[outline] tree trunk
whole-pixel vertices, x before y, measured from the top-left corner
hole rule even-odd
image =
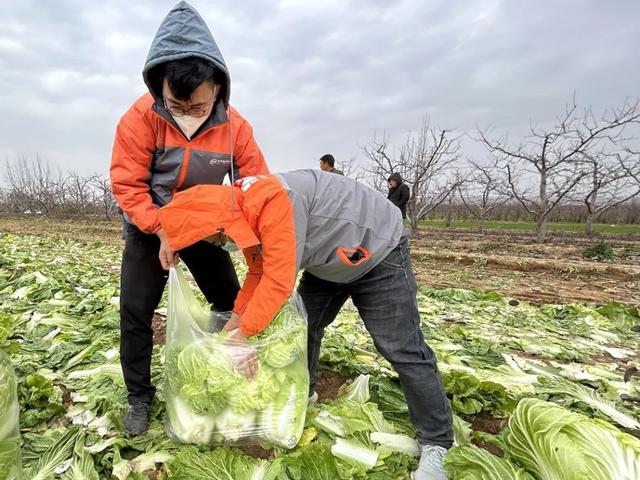
[[[418,217],[414,193],[412,190],[412,195],[407,203],[407,215],[410,221],[410,226],[412,234],[413,233],[417,232],[418,228],[418,224],[419,220]]]
[[[418,220],[415,215],[411,215],[409,219],[410,219],[411,230],[413,234],[414,233],[417,232],[418,228]]]
[[[539,218],[537,222],[537,226],[536,230],[537,236],[537,242],[540,243],[544,243],[546,235],[546,217],[542,218]]]
[[[540,172],[540,183],[539,187],[540,197],[539,204],[540,202],[539,214],[537,221],[537,243],[543,243],[546,235],[546,216],[549,214],[547,192],[547,172],[544,167]]]
[[[451,193],[448,200],[447,205],[446,223],[445,226],[447,228],[451,227],[452,219],[452,209],[453,197],[453,193]]]
[[[593,231],[594,215],[590,212],[587,216],[586,220],[585,233],[586,235],[591,236],[593,235]]]

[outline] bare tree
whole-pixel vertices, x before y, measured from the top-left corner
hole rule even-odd
[[[567,106],[564,116],[557,118],[555,124],[549,127],[541,127],[531,126],[529,135],[519,145],[511,145],[506,138],[491,139],[486,131],[479,131],[479,141],[483,143],[493,155],[501,159],[506,175],[506,182],[513,196],[537,222],[537,238],[540,243],[545,240],[547,219],[552,212],[567,199],[589,172],[584,168],[583,160],[590,151],[606,144],[612,145],[620,142],[625,126],[640,122],[640,111],[638,102],[632,103],[625,102],[621,108],[607,111],[598,119],[588,107],[583,114],[578,114],[575,100]]]
[[[496,164],[489,166],[470,161],[472,168],[467,189],[458,188],[460,198],[465,208],[478,220],[480,231],[484,234],[484,222],[494,211],[506,203],[512,198],[504,184],[500,182]]]
[[[5,164],[5,177],[14,206],[22,213],[27,211],[36,213],[49,214],[54,213],[60,206],[61,196],[63,199],[65,192],[63,175],[59,169],[53,169],[37,155],[33,160],[23,156],[19,156],[13,161],[7,160]]]
[[[640,151],[635,151],[628,147],[624,151],[629,155],[622,157],[624,156],[618,156],[619,162],[621,167],[629,178],[631,180],[636,184],[640,186]]]
[[[454,187],[449,193],[445,201],[446,206],[445,225],[446,228],[451,227],[453,219],[454,202],[456,193],[461,190],[468,180],[467,176],[458,170],[457,170],[448,175],[447,184]]]
[[[371,143],[363,147],[364,152],[371,162],[371,166],[368,170],[373,187],[383,191],[386,180],[392,173],[399,172],[410,188],[411,195],[408,205],[408,214],[412,230],[417,230],[419,222],[446,200],[450,193],[457,188],[457,184],[446,179],[446,174],[459,158],[460,136],[453,135],[451,130],[438,130],[430,126],[430,118],[426,116],[418,133],[409,133],[397,156],[390,149],[386,135],[379,141],[375,137]]]
[[[584,167],[587,172],[586,181],[578,188],[579,197],[586,207],[587,213],[585,232],[588,236],[593,234],[593,224],[600,219],[603,214],[613,208],[632,199],[640,194],[640,182],[633,183],[634,169],[631,164],[630,157],[617,154],[607,154],[602,152],[585,155]]]
[[[390,151],[389,141],[389,137],[387,133],[383,132],[381,141],[375,132],[374,137],[372,142],[361,147],[366,156],[369,161],[369,165],[364,168],[366,182],[374,189],[379,192],[386,194],[388,190],[387,178],[396,171],[402,175],[401,171],[402,167],[396,157],[395,151]]]
[[[358,181],[362,181],[365,177],[365,173],[363,169],[359,166],[357,161],[355,157],[351,157],[349,160],[342,162],[338,162],[337,168],[342,171],[344,175],[352,178]]]
[[[95,197],[94,197],[96,204],[100,209],[105,219],[109,220],[118,210],[118,206],[113,195],[111,185],[110,179],[102,176],[95,176],[92,181],[93,186],[95,190]]]
[[[97,174],[83,176],[74,172],[64,175],[59,168],[52,168],[38,156],[32,159],[21,156],[12,161],[6,160],[4,175],[7,187],[0,192],[0,209],[8,213],[37,213],[45,215],[89,215],[94,216],[102,214],[106,219],[110,219],[117,210],[117,205],[113,196],[109,179]]]
[[[95,188],[95,182],[99,177],[96,175],[82,176],[76,173],[71,173],[67,175],[64,183],[65,197],[62,203],[65,213],[71,213],[85,215],[91,210],[95,208],[96,193]]]

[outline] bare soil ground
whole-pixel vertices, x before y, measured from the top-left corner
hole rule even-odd
[[[485,432],[491,434],[496,435],[505,428],[508,422],[508,418],[497,418],[485,413],[481,413],[481,414],[465,417],[464,420],[468,421],[471,425],[472,430],[478,432]],[[475,438],[471,441],[477,446],[483,448],[495,455],[502,456],[502,452],[496,445],[480,439]]]
[[[330,370],[318,370],[316,377],[315,389],[318,394],[318,399],[320,402],[330,400],[337,398],[341,387],[342,387],[349,378],[337,372]]]
[[[75,219],[61,219],[33,216],[24,216],[20,217],[10,216],[0,216],[0,233],[7,233],[19,235],[38,235],[52,237],[72,238],[80,242],[96,242],[112,244],[122,243],[122,223],[118,221]]]
[[[153,345],[161,345],[165,344],[166,336],[166,319],[160,315],[155,312],[152,319],[153,339]]]
[[[552,303],[587,302],[604,303],[615,300],[630,304],[640,304],[640,235],[600,235],[591,239],[580,234],[554,233],[549,235],[549,240],[543,244],[536,243],[534,232],[508,231],[488,231],[484,234],[470,230],[435,228],[424,228],[411,238],[413,263],[419,283],[437,287],[474,288],[485,290],[495,290],[515,298],[525,299],[537,303]],[[605,261],[584,258],[582,253],[585,248],[601,240],[611,244],[616,258]]]

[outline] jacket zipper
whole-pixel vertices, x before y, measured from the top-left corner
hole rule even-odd
[[[178,179],[175,187],[172,192],[172,195],[181,187],[185,180],[189,165],[191,153],[191,147],[192,146],[188,145],[185,147],[185,151]]]

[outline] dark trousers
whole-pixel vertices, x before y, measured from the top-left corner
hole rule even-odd
[[[163,269],[159,260],[159,250],[160,242],[158,236],[143,233],[135,226],[125,223],[125,245],[121,268],[120,319],[121,332],[120,353],[124,378],[128,391],[129,402],[138,401],[150,403],[155,393],[155,388],[151,382],[151,359],[153,343],[152,317],[160,301],[168,278],[168,272]],[[232,310],[235,299],[239,289],[239,283],[231,260],[228,253],[221,249],[205,242],[199,242],[182,250],[178,253],[193,275],[198,286],[214,310],[223,311]]]
[[[316,372],[324,330],[335,318],[345,301],[351,297],[377,349],[391,364],[397,372],[407,400],[410,419],[417,430],[418,438],[421,444],[451,447],[453,440],[452,419],[450,407],[437,367],[434,353],[424,340],[420,327],[420,319],[416,298],[417,286],[410,262],[408,246],[405,239],[380,263],[363,277],[349,284],[338,284],[320,279],[304,271],[298,290],[302,297],[308,314],[308,358],[312,392],[314,385]]]

